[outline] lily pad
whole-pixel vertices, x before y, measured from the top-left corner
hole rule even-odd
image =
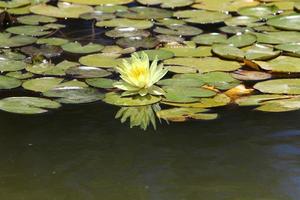
[[[143,30],[132,27],[117,27],[109,31],[106,31],[105,34],[106,36],[114,38],[125,37],[146,37],[150,36],[150,32],[146,30]]]
[[[103,69],[95,67],[81,66],[77,67],[76,65],[76,67],[72,67],[67,69],[66,72],[69,75],[76,78],[91,78],[106,77],[111,75],[111,72],[109,72]]]
[[[58,1],[57,6],[58,7],[46,4],[39,4],[31,6],[30,9],[31,12],[40,15],[44,15],[59,18],[79,18],[80,15],[84,13],[93,12],[93,8],[87,5],[70,4],[70,3],[63,2],[59,2]]]
[[[254,88],[264,93],[284,94],[290,94],[295,95],[300,94],[300,79],[278,79],[274,80],[270,80],[262,82],[260,82],[254,85]]]
[[[194,0],[167,0],[169,1],[161,0],[136,0],[140,3],[146,5],[156,5],[160,4],[160,7],[165,8],[170,8],[183,7],[188,6],[194,3]]]
[[[221,60],[221,59],[213,57],[207,57],[205,58],[174,58],[167,60],[163,61],[167,65],[174,65],[191,67],[196,69],[200,72],[202,73],[216,71],[233,71],[239,69],[241,66],[238,62],[232,61]]]
[[[28,15],[26,16],[22,16],[17,18],[18,22],[23,24],[30,25],[38,25],[44,23],[53,23],[57,21],[57,19],[56,18],[40,15]]]
[[[47,91],[43,93],[44,96],[57,98],[56,101],[57,101],[64,104],[74,104],[89,103],[98,101],[103,99],[104,95],[96,89],[92,88],[80,87],[76,87],[60,86],[62,87],[57,87]]]
[[[189,36],[192,36],[200,34],[203,32],[202,30],[196,27],[185,25],[179,25],[175,24],[177,25],[171,25],[167,26],[167,28],[160,27],[156,27],[153,31],[157,33],[169,35]]]
[[[62,45],[62,49],[65,51],[73,53],[85,54],[89,53],[93,53],[101,51],[104,47],[103,45],[91,43],[88,44],[83,46],[80,43],[76,42],[72,42],[70,43],[69,43]]]
[[[8,112],[20,114],[38,114],[48,112],[48,109],[56,109],[62,106],[58,103],[54,101],[47,99],[43,98],[31,97],[8,97],[10,98],[5,98],[0,100],[0,110],[2,110]]]
[[[11,34],[9,33],[0,33],[0,48],[16,47],[25,46],[33,43],[36,42],[37,39],[33,37],[20,35],[15,36],[11,36]]]
[[[300,42],[300,32],[292,31],[279,31],[275,32],[271,32],[257,33],[252,33],[255,34],[257,38],[257,42],[261,43],[272,44],[276,44],[291,43],[295,43]]]
[[[6,31],[11,33],[20,35],[35,36],[41,36],[46,35],[50,33],[51,33],[51,31],[47,31],[50,29],[43,26],[25,25],[20,25],[22,26],[17,26],[11,27],[6,29]]]
[[[232,72],[232,77],[234,77],[236,79],[246,81],[257,81],[266,80],[272,78],[272,75],[268,73],[256,71],[239,70],[233,73]]]
[[[108,89],[114,88],[113,84],[115,81],[111,79],[105,78],[90,78],[85,80],[87,84],[93,87],[99,88]]]
[[[127,11],[121,12],[116,13],[116,15],[123,18],[136,19],[161,19],[165,18],[172,17],[173,12],[165,9],[149,7],[139,6],[135,6],[137,7],[130,7]]]
[[[226,19],[232,17],[230,16],[232,15],[221,12],[214,11],[200,10],[184,10],[182,11],[178,11],[174,13],[174,16],[179,18],[183,18],[186,21],[191,23],[204,24],[210,24],[222,22]]]
[[[22,82],[19,80],[15,78],[6,76],[0,75],[0,89],[11,89],[16,88],[20,86],[21,86]]]
[[[202,46],[200,47],[195,48],[189,47],[183,47],[165,48],[160,48],[161,50],[165,50],[173,53],[175,57],[205,57],[212,56],[211,49],[211,47]]]
[[[134,0],[64,0],[64,1],[78,4],[93,5],[99,5],[110,4],[114,5],[127,4],[132,2]]]
[[[215,43],[226,43],[227,41],[227,36],[225,34],[215,33],[206,33],[208,34],[204,34],[193,37],[192,40],[198,44],[205,45],[213,45]]]
[[[112,57],[103,56],[102,54],[93,54],[85,56],[84,56],[79,59],[79,62],[83,65],[95,67],[108,68],[113,68],[117,66],[117,65],[121,63],[121,61],[116,59]]]
[[[123,98],[120,94],[113,92],[111,92],[106,94],[104,99],[102,100],[105,102],[109,104],[120,106],[142,106],[147,105],[154,104],[160,101],[161,99],[161,97],[157,96],[153,96],[149,95],[142,97],[142,96],[124,97]]]
[[[25,68],[27,64],[23,61],[14,60],[10,59],[0,59],[0,71],[3,72],[16,71],[21,70]]]
[[[170,51],[158,49],[159,50],[147,50],[136,52],[140,55],[143,52],[147,54],[150,61],[154,60],[156,57],[159,60],[164,60],[172,58],[174,55],[175,54]]]
[[[131,19],[121,18],[118,18],[114,19],[97,22],[96,25],[98,27],[132,27],[138,29],[147,29],[152,27],[153,25],[153,23],[151,21],[147,20],[139,20]]]
[[[284,56],[280,56],[268,62],[258,61],[254,62],[259,65],[261,68],[275,72],[281,72],[292,73],[290,72],[296,73],[300,72],[300,68],[299,61],[300,63],[300,58],[294,57]]]
[[[220,11],[224,12],[229,11],[234,12],[243,7],[255,6],[259,4],[259,2],[254,0],[233,0],[235,1],[229,0],[221,0],[223,1],[217,0],[197,0],[195,5],[191,6],[198,9],[202,9]]]
[[[45,77],[41,78],[37,78],[25,81],[22,86],[24,87],[22,88],[29,90],[37,92],[45,92],[50,90],[56,87],[61,83],[62,83],[63,79],[61,78],[48,77]]]
[[[300,14],[293,14],[289,15],[286,15],[274,17],[268,20],[267,23],[267,24],[275,27],[281,29],[287,30],[291,30],[300,31]]]
[[[130,47],[141,48],[153,48],[159,44],[159,42],[156,38],[152,37],[129,37],[127,38],[122,38],[118,39],[116,43],[122,47],[126,48]]]
[[[68,43],[68,40],[66,39],[56,37],[53,37],[49,38],[41,38],[37,40],[37,44],[45,44],[49,45],[60,46],[65,44]]]
[[[274,6],[275,5],[271,6],[259,5],[258,6],[244,7],[239,9],[238,12],[241,15],[251,16],[261,18],[268,18],[270,16],[274,15],[279,11],[278,7]]]

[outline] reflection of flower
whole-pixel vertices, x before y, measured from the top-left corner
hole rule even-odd
[[[139,94],[139,95],[144,96],[148,94],[157,95],[162,95],[165,93],[160,87],[153,85],[166,75],[168,69],[164,69],[162,64],[157,66],[158,59],[156,58],[149,67],[150,64],[148,56],[145,52],[142,52],[140,57],[136,52],[132,55],[130,63],[124,59],[122,64],[116,68],[121,75],[122,80],[114,84],[114,86],[120,89],[125,91],[121,96],[127,96]]]
[[[129,117],[130,127],[131,128],[135,126],[139,126],[143,129],[146,130],[150,123],[151,123],[155,130],[156,128],[156,114],[154,114],[160,110],[160,106],[158,104],[154,104],[154,105],[141,106],[133,107],[122,107],[117,113],[115,117],[120,119],[123,124]]]

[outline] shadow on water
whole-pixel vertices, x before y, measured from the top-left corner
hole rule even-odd
[[[36,116],[27,116],[10,114],[1,112],[0,117],[1,125],[0,146],[2,161],[0,165],[0,199],[17,200],[22,199],[35,200],[43,196],[45,200],[59,200],[63,199],[84,200],[104,199],[109,200],[129,199],[170,200],[194,199],[217,200],[249,199],[274,200],[299,199],[300,175],[299,167],[300,141],[300,125],[298,121],[300,112],[295,112],[284,114],[268,114],[239,109],[227,110],[223,111],[219,120],[205,122],[201,121],[168,125],[164,123],[158,127],[157,131],[150,130],[144,131],[138,128],[131,129],[114,118],[112,113],[116,113],[118,108],[97,103],[84,105],[66,106],[62,109],[52,113]]]

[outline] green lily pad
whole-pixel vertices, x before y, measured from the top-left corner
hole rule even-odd
[[[216,93],[214,91],[202,88],[196,87],[189,87],[179,86],[173,85],[175,86],[164,86],[163,89],[166,93],[164,96],[165,96],[164,101],[171,102],[182,103],[186,103],[195,102],[199,100],[199,98],[207,97],[211,97],[216,95]]]
[[[274,32],[256,33],[252,33],[255,34],[257,38],[257,42],[261,43],[272,44],[278,44],[291,43],[295,43],[300,42],[300,32],[292,31],[277,31],[279,32]]]
[[[143,52],[147,54],[150,61],[154,60],[156,58],[159,60],[164,60],[172,58],[174,55],[175,54],[170,51],[158,49],[159,50],[146,50],[137,52],[140,56],[142,52]]]
[[[44,44],[49,45],[60,46],[65,44],[68,43],[68,40],[66,39],[54,37],[50,37],[52,38],[42,38],[38,39],[36,43],[39,44]]]
[[[64,1],[78,4],[95,5],[99,5],[110,4],[114,5],[127,4],[132,2],[134,0],[64,0]]]
[[[188,6],[194,3],[194,0],[167,0],[169,1],[161,0],[136,0],[140,3],[146,5],[156,5],[160,4],[160,7],[165,8],[170,8],[183,7]]]
[[[221,12],[214,11],[200,10],[186,10],[182,11],[178,11],[174,13],[174,16],[180,18],[182,18],[186,21],[191,23],[206,24],[210,24],[222,22],[226,19],[232,17],[230,16],[232,15]]]
[[[240,82],[231,76],[231,74],[224,72],[208,72],[210,73],[198,74],[181,74],[175,75],[176,78],[189,79],[198,79],[204,82],[205,84],[206,85],[216,88],[220,90],[227,90],[232,88],[240,84]]]
[[[48,112],[48,109],[56,109],[62,106],[58,103],[54,101],[47,99],[43,98],[31,97],[8,97],[10,98],[5,98],[0,100],[0,110],[2,110],[8,112],[20,114],[38,114]]]
[[[109,31],[106,31],[105,34],[106,36],[114,38],[125,37],[146,37],[150,36],[150,32],[146,30],[139,29],[132,27],[117,27]]]
[[[271,6],[259,5],[258,6],[244,7],[240,8],[238,11],[239,14],[242,15],[251,16],[261,18],[268,18],[270,16],[274,15],[279,11],[278,7],[274,6],[275,5]]]
[[[227,40],[227,43],[232,45],[236,47],[243,47],[251,45],[256,42],[256,37],[255,35],[244,33],[246,34],[237,34],[231,37]]]
[[[123,12],[128,10],[128,7],[120,5],[106,4],[107,5],[97,6],[95,7],[95,11],[99,11],[105,13],[112,13]]]
[[[0,89],[11,89],[16,88],[20,86],[21,86],[22,82],[19,80],[15,78],[6,76],[0,75]]]
[[[277,79],[275,80],[270,80],[262,82],[260,82],[254,85],[254,88],[264,93],[284,94],[290,94],[294,95],[296,94],[300,94],[300,79]]]
[[[253,29],[249,27],[232,26],[231,26],[224,26],[218,29],[221,30],[219,31],[230,34],[235,34],[246,33],[250,31],[253,31]]]
[[[203,81],[199,79],[195,79],[191,78],[192,79],[184,78],[173,78],[169,79],[165,79],[161,80],[156,84],[163,86],[167,86],[182,87],[200,87],[204,85],[204,83]]]
[[[99,101],[103,99],[104,95],[96,89],[92,88],[80,87],[72,87],[60,86],[62,87],[57,87],[47,91],[43,93],[44,96],[57,98],[56,101],[66,104],[74,104],[89,103]]]
[[[88,44],[83,46],[80,43],[76,42],[72,42],[70,43],[69,43],[62,45],[62,49],[65,51],[73,53],[85,54],[89,53],[93,53],[101,51],[104,47],[103,45],[91,43]]]
[[[59,18],[79,18],[80,15],[84,13],[93,12],[93,8],[90,6],[85,5],[71,4],[63,2],[59,2],[58,1],[57,6],[58,7],[46,4],[40,4],[34,5],[30,7],[30,11],[35,14],[42,15],[44,15]]]
[[[69,75],[76,78],[91,78],[106,77],[111,75],[111,72],[109,72],[103,69],[95,67],[81,66],[77,67],[76,65],[76,67],[72,67],[67,69],[66,72]]]
[[[15,8],[23,6],[25,6],[31,3],[31,1],[29,0],[12,0],[10,1],[1,1],[0,3],[0,7],[3,8]]]
[[[271,47],[259,44],[257,44],[252,46],[246,50],[246,54],[245,55],[246,59],[251,60],[269,60],[274,58],[280,55],[281,51],[274,51],[273,47]]]
[[[197,44],[206,45],[213,45],[215,43],[226,43],[227,39],[227,36],[225,34],[215,33],[206,33],[208,34],[203,34],[196,36],[192,38],[192,41],[196,42]]]
[[[243,60],[245,56],[245,52],[238,48],[233,46],[234,45],[219,44],[215,44],[217,45],[213,45],[212,49],[213,53],[214,53],[220,57],[227,59],[234,60],[243,61]]]
[[[20,35],[35,36],[41,36],[46,35],[50,33],[51,33],[51,31],[47,31],[50,29],[43,26],[24,25],[23,25],[19,26],[17,26],[11,27],[6,29],[6,31],[11,33]]]
[[[178,24],[180,25],[175,24],[177,25],[171,25],[167,26],[167,28],[160,27],[156,27],[153,31],[157,33],[169,35],[187,36],[192,36],[200,34],[203,32],[202,30],[196,27],[185,25]]]
[[[286,43],[288,44],[284,44],[276,45],[275,48],[283,51],[288,52],[289,55],[300,57],[300,43]]]
[[[165,18],[172,17],[173,12],[165,9],[149,7],[137,6],[135,7],[130,7],[127,11],[121,12],[116,13],[116,15],[123,18],[136,19],[161,19]]]
[[[131,19],[121,18],[118,18],[114,19],[97,22],[96,25],[98,27],[132,27],[138,29],[147,29],[152,27],[153,25],[153,23],[151,21],[147,20],[139,20]]]
[[[259,4],[259,2],[258,1],[250,0],[233,0],[235,1],[229,0],[221,0],[223,1],[215,0],[197,0],[195,5],[191,6],[198,9],[212,10],[225,12],[228,11],[234,12],[243,7],[255,6]]]
[[[236,16],[238,17],[229,18],[224,21],[227,26],[251,26],[257,22],[258,20],[259,22],[259,18],[251,16]]]
[[[31,25],[39,25],[41,23],[53,23],[57,21],[57,19],[56,18],[40,15],[28,15],[26,16],[22,16],[17,18],[18,22],[22,24]]]
[[[162,97],[149,95],[142,97],[142,96],[124,97],[123,98],[120,94],[113,92],[111,92],[106,94],[104,99],[102,100],[105,102],[109,104],[120,106],[141,106],[154,104],[160,101]]]
[[[240,106],[254,106],[261,105],[268,101],[276,100],[287,99],[293,97],[291,96],[286,95],[268,94],[261,94],[259,95],[253,95],[249,96],[241,97],[235,100],[235,103],[239,105]]]
[[[20,71],[12,71],[14,72],[10,72],[6,74],[6,76],[11,77],[22,80],[23,79],[27,79],[33,77],[33,74],[29,72],[26,72],[24,73]]]
[[[298,110],[300,109],[300,97],[296,97],[294,98],[286,99],[269,101],[267,102],[255,109],[256,110],[267,112],[284,112]]]
[[[267,23],[267,24],[275,27],[281,29],[287,30],[291,30],[300,31],[300,14],[293,14],[289,15],[286,15],[274,17],[268,20]]]
[[[254,62],[257,63],[261,68],[275,72],[281,72],[292,73],[290,72],[296,73],[300,72],[300,68],[299,61],[300,63],[300,58],[294,57],[284,56],[280,56],[268,62],[258,61]]]
[[[3,72],[16,71],[21,70],[25,68],[27,64],[23,61],[14,60],[8,59],[0,59],[0,71]]]
[[[212,56],[211,49],[211,47],[202,46],[200,47],[195,48],[189,47],[184,47],[166,48],[160,48],[161,50],[165,50],[173,53],[175,57],[205,57]]]
[[[208,57],[204,58],[175,58],[167,60],[164,61],[164,64],[169,65],[174,65],[191,67],[196,69],[200,72],[202,73],[216,71],[233,71],[238,69],[242,66],[237,62],[233,61],[220,60],[222,59],[211,57]]]
[[[63,79],[62,78],[44,77],[42,78],[37,78],[25,81],[22,86],[24,87],[22,88],[29,90],[39,92],[45,92],[52,89],[56,87],[61,83],[62,83]]]
[[[11,34],[9,33],[0,33],[0,48],[16,47],[25,46],[33,43],[36,42],[37,39],[33,37],[20,35],[15,36],[11,36]]]
[[[159,43],[159,42],[156,38],[152,37],[130,37],[126,38],[122,38],[118,39],[116,43],[120,46],[126,48],[130,47],[141,48],[152,48],[156,47]]]
[[[111,79],[105,78],[90,78],[85,80],[87,84],[93,87],[99,88],[108,89],[114,88],[113,84],[115,81]]]
[[[216,119],[218,115],[214,113],[206,113],[210,110],[206,109],[200,108],[170,108],[172,109],[167,109],[159,111],[156,113],[159,118],[169,121],[178,122],[182,122],[186,121],[190,119],[203,120],[211,120]]]
[[[102,54],[93,54],[85,56],[84,56],[79,59],[79,62],[83,65],[95,67],[108,68],[113,68],[120,64],[121,62],[121,61],[112,57],[103,56]]]

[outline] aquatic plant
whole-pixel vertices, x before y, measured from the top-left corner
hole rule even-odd
[[[158,61],[157,56],[154,60],[150,65],[149,57],[145,52],[141,52],[141,54],[133,53],[131,57],[131,62],[128,62],[125,58],[120,66],[115,67],[120,74],[122,80],[115,83],[114,84],[115,87],[125,91],[122,94],[122,96],[130,96],[138,94],[144,96],[148,94],[155,95],[163,95],[164,91],[159,87],[154,84],[164,77],[168,71],[168,70],[164,68],[162,64],[158,65]]]

